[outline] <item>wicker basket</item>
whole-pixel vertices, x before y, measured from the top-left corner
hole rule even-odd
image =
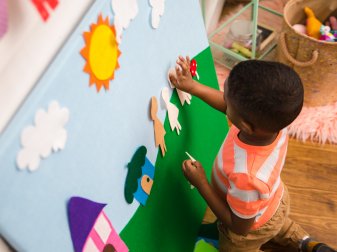
[[[304,84],[305,94],[304,105],[311,107],[322,106],[330,104],[337,101],[337,42],[330,42],[320,41],[305,35],[296,32],[291,26],[298,23],[304,23],[306,18],[304,11],[305,6],[312,8],[317,18],[322,21],[326,19],[333,11],[337,9],[337,0],[290,0],[286,5],[284,9],[284,20],[283,29],[279,37],[278,56],[278,60],[294,68],[301,78]]]

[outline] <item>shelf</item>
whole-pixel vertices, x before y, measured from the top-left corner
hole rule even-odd
[[[277,29],[282,28],[283,15],[276,11],[265,6],[259,4],[259,0],[253,0],[242,8],[239,11],[224,22],[214,31],[209,36],[209,42],[213,54],[214,60],[218,63],[231,69],[238,62],[250,59],[258,59],[260,60],[268,58],[268,55],[274,50],[277,45],[277,34],[281,31]],[[248,58],[227,48],[223,45],[231,24],[235,20],[240,20],[238,19],[252,20],[253,30],[252,45],[251,49],[252,57]],[[258,25],[260,26],[267,27],[274,32],[273,35],[263,49],[263,50],[256,51],[257,44],[256,40],[257,40]],[[274,21],[276,27],[269,27],[270,20]],[[259,13],[263,13],[263,15],[259,15]]]

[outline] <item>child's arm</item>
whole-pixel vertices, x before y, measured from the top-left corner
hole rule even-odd
[[[256,217],[249,219],[243,219],[233,214],[228,205],[215,191],[211,185],[208,182],[203,168],[199,162],[194,162],[190,160],[185,160],[182,168],[185,176],[190,182],[190,183],[196,187],[202,196],[206,201],[213,212],[222,223],[233,232],[240,235],[247,235],[251,227],[254,223]]]
[[[169,78],[172,84],[177,88],[198,97],[211,106],[216,109],[226,114],[226,109],[227,107],[223,92],[220,91],[201,84],[193,80],[190,71],[190,60],[187,55],[186,59],[180,55],[176,63],[180,66],[176,66],[176,76],[170,74]]]

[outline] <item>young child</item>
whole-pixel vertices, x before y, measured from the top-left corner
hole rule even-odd
[[[303,87],[299,76],[289,67],[279,63],[252,60],[241,62],[234,67],[225,83],[224,93],[201,84],[193,80],[189,70],[191,60],[180,56],[177,61],[176,74],[170,74],[170,81],[179,89],[198,97],[211,106],[226,114],[232,125],[225,140],[220,149],[213,166],[211,184],[208,183],[203,167],[200,163],[189,160],[184,161],[182,167],[184,175],[198,190],[218,219],[219,239],[220,252],[242,251],[246,252],[259,251],[261,245],[271,240],[282,245],[292,245],[304,251],[311,251],[309,247],[315,243],[302,228],[288,217],[289,211],[289,197],[287,188],[282,182],[280,176],[285,160],[288,142],[286,127],[296,118],[302,109],[303,101]]]

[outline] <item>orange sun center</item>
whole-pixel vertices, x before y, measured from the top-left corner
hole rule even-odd
[[[96,84],[97,91],[101,91],[100,90],[103,85],[106,90],[110,89],[109,88],[109,81],[114,79],[114,73],[117,68],[119,68],[118,59],[121,53],[120,53],[116,39],[116,34],[114,26],[109,24],[109,20],[108,16],[104,21],[100,14],[98,18],[97,24],[92,24],[89,32],[84,32],[85,47],[81,51],[81,55],[85,58],[86,62],[83,70],[90,75],[90,86]]]

